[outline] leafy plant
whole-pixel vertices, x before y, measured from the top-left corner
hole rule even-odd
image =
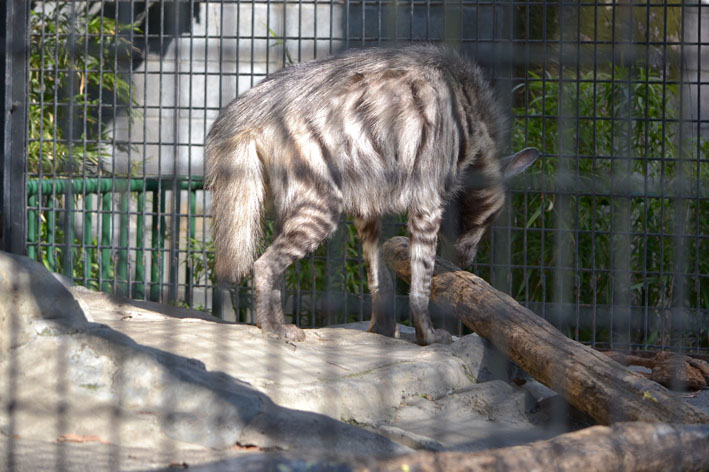
[[[644,307],[650,315],[646,332],[637,319],[627,318],[617,330],[631,331],[629,342],[708,345],[707,324],[700,311],[709,308],[709,300],[699,295],[709,290],[709,279],[700,275],[709,273],[709,255],[699,247],[709,227],[709,207],[698,198],[683,199],[671,198],[673,189],[681,188],[684,193],[698,192],[697,183],[709,177],[709,169],[696,158],[706,155],[709,145],[706,141],[679,135],[679,86],[668,81],[658,72],[640,65],[631,67],[608,66],[607,71],[565,72],[562,80],[548,72],[543,76],[530,72],[526,81],[515,89],[517,104],[513,139],[514,147],[533,145],[541,149],[545,157],[535,165],[536,176],[544,178],[550,193],[513,194],[510,215],[512,227],[525,229],[512,231],[512,275],[515,296],[530,303],[558,301],[558,297],[588,306],[612,306],[619,296],[632,306]],[[682,321],[676,319],[674,328],[668,314],[678,301],[675,291],[679,282],[684,284],[689,311],[695,319]],[[553,270],[573,270],[572,288],[562,295],[554,281]],[[574,334],[584,340],[610,341],[610,319],[604,329]],[[694,276],[678,275],[688,256],[692,258]],[[565,192],[557,193],[557,176],[582,188],[565,186]],[[678,227],[683,235],[690,236],[684,248],[677,246]],[[627,287],[619,287],[613,278],[628,273]],[[632,181],[645,186],[644,192],[630,193]],[[619,254],[619,248],[625,248],[630,254]],[[559,263],[573,267],[559,269]]]
[[[100,173],[101,159],[110,157],[109,148],[122,146],[113,142],[108,132],[108,109],[113,113],[113,103],[133,105],[128,73],[119,70],[131,56],[130,32],[140,32],[135,25],[122,24],[113,19],[97,15],[89,15],[85,8],[59,4],[51,6],[44,4],[30,11],[29,25],[30,37],[29,71],[28,144],[27,167],[30,176],[91,176]],[[66,211],[68,197],[73,201],[72,208],[80,208],[79,196],[53,195],[40,195],[39,235],[36,256],[50,270],[64,273],[94,289],[98,289],[100,255],[96,238],[87,244],[72,231],[72,268],[64,268],[67,232],[56,216]],[[104,276],[112,279],[116,260],[112,260],[109,268],[104,268]],[[133,106],[128,111],[130,120],[136,116]],[[103,280],[104,288],[113,284],[109,280]],[[33,219],[37,217],[34,209],[30,214]]]
[[[110,97],[110,103],[131,103],[130,82],[119,69],[130,56],[131,47],[128,37],[129,31],[140,32],[136,26],[120,24],[113,19],[97,15],[91,16],[77,6],[74,16],[68,6],[57,6],[46,11],[31,11],[29,26],[30,31],[29,124],[28,170],[31,175],[44,174],[96,174],[99,170],[101,159],[110,156],[107,151],[111,146],[121,147],[110,139],[105,113],[113,108],[102,101]]]
[[[93,238],[89,244],[85,244],[85,248],[81,247],[82,243],[79,238],[74,238],[74,246],[70,249],[72,253],[71,280],[77,281],[94,290],[100,290],[99,282],[101,271],[99,263],[100,256],[97,239]],[[64,230],[58,226],[50,214],[50,218],[42,218],[40,232],[40,240],[45,247],[45,251],[38,251],[42,264],[51,271],[66,274],[64,264],[64,256],[66,249],[65,242],[66,236]],[[111,264],[108,274],[109,280],[103,283],[112,283],[114,272],[114,264]]]

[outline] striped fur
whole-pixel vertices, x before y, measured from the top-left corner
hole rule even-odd
[[[214,237],[217,255],[216,274],[221,281],[237,281],[248,272],[257,254],[264,204],[272,204],[279,232],[272,244],[254,264],[256,321],[261,328],[297,340],[305,338],[301,330],[284,323],[278,282],[289,265],[313,250],[335,230],[341,213],[353,214],[362,243],[374,303],[370,330],[391,336],[397,333],[391,305],[392,283],[382,261],[379,246],[379,219],[383,214],[408,212],[411,237],[412,282],[410,298],[419,343],[446,342],[451,338],[446,332],[433,329],[428,315],[428,303],[437,236],[444,210],[451,201],[459,210],[457,247],[465,264],[471,262],[481,236],[504,203],[503,179],[507,169],[524,168],[521,157],[500,161],[497,156],[505,128],[504,116],[479,67],[446,50],[431,46],[414,46],[397,50],[367,49],[290,67],[272,75],[227,106],[214,123],[207,138],[208,187],[213,191]],[[528,153],[523,156],[528,162],[537,157]]]

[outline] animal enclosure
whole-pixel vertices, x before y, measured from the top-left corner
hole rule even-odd
[[[210,195],[203,190],[205,135],[221,108],[269,74],[289,65],[355,48],[389,47],[416,42],[442,43],[478,61],[489,74],[510,118],[510,150],[535,145],[543,154],[528,172],[512,182],[504,213],[480,247],[473,271],[577,340],[600,348],[709,351],[709,8],[707,2],[615,2],[367,0],[73,1],[9,1],[13,40],[23,45],[7,66],[13,94],[5,97],[5,110],[19,110],[7,115],[3,212],[4,244],[83,285],[108,292],[216,312],[228,319],[252,322],[250,278],[228,293],[214,285]],[[362,253],[349,217],[334,235],[312,254],[288,269],[283,294],[286,314],[296,325],[311,327],[368,319],[370,304]],[[396,305],[399,322],[410,323],[406,285],[399,285]],[[405,233],[406,217],[393,215],[384,223],[384,237]]]

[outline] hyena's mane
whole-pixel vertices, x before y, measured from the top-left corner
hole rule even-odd
[[[496,91],[492,85],[494,81],[474,62],[460,58],[455,52],[449,51],[440,55],[454,83],[456,105],[461,108],[460,121],[467,128],[467,134],[462,130],[458,133],[471,143],[461,143],[461,147],[467,147],[467,152],[460,154],[463,158],[459,167],[458,186],[450,193],[445,216],[442,226],[443,240],[455,246],[457,252],[447,256],[456,258],[459,265],[466,267],[473,263],[478,244],[503,207],[505,196],[501,164],[499,157],[506,143],[509,117],[504,111]]]

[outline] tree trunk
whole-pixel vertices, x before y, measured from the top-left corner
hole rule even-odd
[[[567,471],[602,472],[616,470],[627,472],[640,471],[698,471],[709,470],[709,425],[679,425],[640,423],[619,423],[611,427],[598,426],[560,435],[552,439],[523,445],[473,453],[445,452],[420,452],[377,462],[359,471],[444,471],[448,472],[465,471],[483,472],[488,471]]]
[[[431,286],[431,303],[462,320],[464,324],[481,336],[487,339],[533,377],[561,395],[571,404],[603,424],[627,421],[686,423],[709,423],[709,417],[694,407],[676,398],[665,388],[624,367],[600,352],[566,337],[549,323],[521,305],[509,296],[496,290],[483,280],[471,273],[463,271],[447,261],[437,259]],[[384,243],[383,252],[388,266],[407,282],[410,277],[408,238],[396,237]]]

